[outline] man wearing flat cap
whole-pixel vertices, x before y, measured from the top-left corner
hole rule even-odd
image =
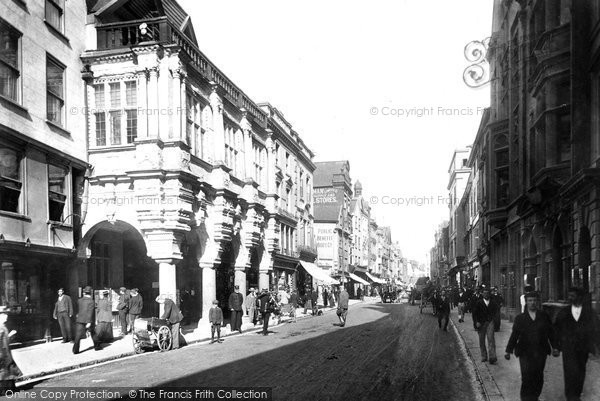
[[[129,309],[129,299],[130,297],[125,287],[120,287],[118,303],[117,307],[118,311],[119,319],[121,327],[121,334],[122,336],[126,335],[128,331],[127,322],[127,317]]]
[[[543,311],[538,309],[538,293],[530,292],[525,295],[527,309],[515,318],[510,338],[506,348],[505,359],[510,360],[510,354],[514,352],[515,356],[519,358],[522,380],[520,392],[521,401],[538,400],[544,384],[544,369],[547,357],[551,352],[556,358],[559,354],[556,340],[550,317]]]
[[[130,292],[130,296],[128,304],[129,314],[130,327],[130,331],[133,332],[134,330],[134,323],[137,317],[141,314],[143,307],[143,300],[142,296],[138,292],[138,288],[133,288]]]
[[[231,332],[237,330],[242,333],[242,327],[243,306],[244,302],[243,295],[239,291],[239,286],[235,284],[234,291],[230,296],[228,301],[228,305],[230,309],[231,313]]]
[[[80,340],[86,337],[86,330],[90,331],[95,350],[100,350],[98,340],[94,331],[95,313],[95,306],[92,297],[92,287],[86,286],[83,290],[83,296],[78,301],[78,312],[76,318],[76,332],[73,349],[73,354],[78,354],[79,350]]]

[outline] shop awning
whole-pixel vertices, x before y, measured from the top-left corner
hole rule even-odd
[[[349,277],[353,280],[361,284],[365,285],[369,285],[371,284],[367,281],[363,279],[352,273],[348,273]]]
[[[328,273],[314,264],[309,262],[300,261],[300,263],[307,273],[311,275],[315,280],[324,282],[326,284],[339,284],[339,281],[335,280],[334,278],[330,277]]]
[[[372,275],[368,272],[366,272],[367,277],[373,281],[374,283],[381,284],[385,284],[388,283],[384,280],[378,278]]]

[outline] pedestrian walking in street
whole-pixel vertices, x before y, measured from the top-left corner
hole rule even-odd
[[[76,318],[76,331],[73,349],[73,354],[78,354],[80,351],[80,341],[86,337],[86,331],[90,332],[94,347],[95,350],[101,350],[94,329],[95,315],[95,306],[92,297],[92,289],[90,286],[86,286],[83,290],[83,296],[78,301],[78,312]]]
[[[254,325],[256,325],[257,320],[256,301],[257,297],[256,296],[256,289],[254,288],[250,288],[250,292],[249,293],[246,297],[244,304],[245,307],[250,320],[253,324]]]
[[[500,331],[501,321],[501,309],[504,304],[504,300],[502,296],[499,292],[497,287],[492,287],[491,298],[498,306],[498,309],[495,316],[494,317],[494,328],[495,332],[499,332]]]
[[[308,310],[312,310],[312,291],[311,287],[307,286],[306,289],[304,297],[304,315],[306,315]]]
[[[482,292],[483,296],[482,299],[478,300],[474,306],[473,317],[477,331],[478,329],[479,340],[482,362],[489,361],[490,364],[495,364],[497,361],[495,346],[495,341],[493,320],[498,308],[497,304],[492,300],[489,288],[484,288]],[[487,349],[486,346],[486,338],[487,340]]]
[[[137,317],[141,314],[143,307],[143,299],[137,287],[130,290],[130,296],[129,300],[128,305],[130,328],[130,332],[134,332],[134,323]]]
[[[58,291],[58,298],[55,304],[53,315],[53,318],[58,321],[62,336],[62,343],[66,343],[72,340],[72,334],[71,321],[73,314],[73,307],[71,298],[68,295],[64,294],[64,289],[60,288]]]
[[[437,310],[438,312],[437,317],[438,315],[438,325],[441,330],[442,326],[442,321],[444,321],[443,330],[447,332],[447,328],[449,320],[450,310],[450,298],[447,294],[445,290],[442,290],[440,297],[438,300]]]
[[[212,345],[215,341],[221,343],[223,340],[220,339],[220,329],[223,324],[223,314],[221,309],[218,305],[218,301],[213,299],[212,306],[209,311],[209,321],[211,325],[211,343]],[[214,337],[216,331],[217,335],[217,341]]]
[[[98,341],[98,345],[101,343],[113,341],[112,310],[112,304],[109,298],[109,290],[104,290],[100,292],[100,297],[97,301],[95,306],[96,310],[96,318],[97,322],[95,329],[96,337]]]
[[[290,308],[290,315],[291,321],[295,323],[297,321],[296,318],[296,309],[298,306],[298,296],[296,290],[292,290],[290,296],[289,302]]]
[[[585,293],[581,288],[571,287],[568,292],[568,299],[570,306],[562,309],[556,317],[555,326],[558,342],[558,350],[562,352],[565,389],[565,394],[568,401],[579,400],[583,389],[586,373],[586,365],[590,353],[597,355],[600,335],[598,329],[598,321],[590,305],[583,305]]]
[[[520,395],[522,401],[537,401],[541,393],[544,382],[544,370],[547,356],[551,353],[558,358],[559,352],[556,348],[556,341],[550,317],[543,311],[538,309],[539,295],[535,292],[526,293],[527,311],[518,315],[515,319],[512,330],[505,352],[505,359],[509,360],[512,353],[519,359],[522,381]]]
[[[362,300],[363,292],[361,288],[359,287],[357,290],[357,299]]]
[[[180,348],[180,325],[184,317],[182,313],[176,303],[172,300],[170,295],[166,294],[158,296],[156,300],[160,303],[164,303],[164,311],[160,319],[167,319],[171,324],[172,346],[173,350]]]
[[[330,286],[328,293],[329,299],[329,304],[332,308],[336,306],[335,295],[333,290]]]
[[[327,286],[323,286],[322,294],[323,300],[323,304],[324,308],[327,308],[329,299],[329,292]]]
[[[279,291],[278,293],[277,300],[279,304],[280,308],[280,312],[278,318],[278,324],[281,323],[281,320],[284,314],[290,314],[289,301],[290,296],[288,292],[282,287]]]
[[[319,309],[318,304],[318,288],[311,292],[312,316],[317,316],[318,314]]]
[[[344,286],[342,286],[339,296],[339,299],[337,311],[337,315],[340,321],[340,327],[344,327],[346,323],[348,310],[349,306],[349,295]]]
[[[124,287],[120,287],[119,291],[119,295],[117,307],[120,325],[120,335],[124,336],[128,333],[127,317],[129,310],[129,300],[130,296],[127,292],[127,289]]]
[[[231,332],[238,330],[242,334],[242,326],[243,306],[244,302],[243,295],[239,291],[239,286],[235,285],[233,293],[229,295],[228,304],[229,308],[231,312],[230,321]]]
[[[468,296],[463,287],[462,286],[459,290],[457,297],[458,314],[459,318],[459,323],[465,322],[464,321],[465,311],[467,307],[468,297]]]
[[[8,390],[16,391],[15,380],[23,374],[13,359],[10,347],[10,338],[17,333],[13,330],[9,332],[5,324],[8,318],[8,308],[5,306],[0,306],[0,386],[0,396],[4,396]]]
[[[271,295],[267,289],[263,288],[257,300],[257,306],[262,318],[263,323],[263,327],[262,334],[266,336],[268,333],[268,328],[270,316],[275,306]]]

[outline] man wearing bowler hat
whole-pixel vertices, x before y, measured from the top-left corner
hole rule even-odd
[[[90,331],[95,350],[102,350],[99,346],[98,340],[93,327],[95,319],[95,305],[92,296],[92,287],[86,286],[83,290],[83,296],[78,301],[78,311],[76,319],[76,332],[73,349],[73,354],[78,354],[79,350],[80,340],[86,337],[86,330]]]
[[[235,284],[234,291],[230,296],[228,302],[229,307],[231,312],[231,332],[237,330],[242,333],[242,327],[243,306],[244,302],[243,295],[239,291],[239,286]]]

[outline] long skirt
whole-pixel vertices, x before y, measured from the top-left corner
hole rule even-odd
[[[113,341],[114,337],[113,336],[113,329],[112,322],[100,322],[96,325],[95,329],[97,337],[99,342],[108,342]]]

